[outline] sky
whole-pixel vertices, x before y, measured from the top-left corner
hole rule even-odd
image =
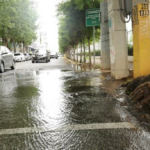
[[[56,52],[60,51],[59,50],[58,39],[58,20],[56,16],[57,11],[56,13],[57,8],[56,5],[63,0],[34,0],[38,3],[37,8],[37,10],[39,15],[40,31],[40,32],[44,32],[47,33],[48,37],[48,47],[51,51]],[[132,30],[131,23],[131,22],[127,24],[127,30],[130,31]]]
[[[131,21],[130,22],[126,24],[127,31],[131,31],[132,30],[132,26]]]
[[[51,51],[55,51],[55,52],[59,51],[58,40],[58,20],[56,16],[56,9],[57,11],[56,5],[62,0],[35,0],[38,2],[37,9],[39,16],[39,21],[40,31],[42,32],[46,32],[48,36],[48,47]]]

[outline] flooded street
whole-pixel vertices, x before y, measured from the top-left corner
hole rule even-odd
[[[60,59],[61,66],[55,68],[28,70],[17,70],[14,72],[8,72],[0,76],[0,149],[3,150],[79,150],[132,150],[136,149],[143,150],[150,150],[150,134],[143,129],[135,118],[128,112],[124,106],[120,106],[120,104],[110,93],[115,86],[121,84],[120,80],[115,83],[110,78],[108,74],[102,74],[99,72],[87,71],[89,72],[74,72],[70,66],[64,62]],[[119,98],[120,101],[123,98]]]

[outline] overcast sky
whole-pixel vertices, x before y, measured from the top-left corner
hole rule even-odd
[[[56,8],[57,10],[56,5],[62,0],[37,0],[38,4],[38,13],[40,18],[39,22],[40,22],[41,29],[42,31],[47,33],[48,35],[48,44],[51,51],[59,51],[58,42],[58,21],[56,17]]]
[[[42,32],[46,32],[48,36],[48,45],[50,46],[48,46],[51,51],[59,51],[58,40],[58,19],[56,17],[56,8],[57,10],[56,6],[58,3],[62,1],[63,0],[36,0],[38,3],[38,8],[37,8],[39,16],[40,16],[40,21],[39,19],[40,23]],[[128,23],[127,25],[127,29],[128,31],[132,30],[131,25],[131,23]]]

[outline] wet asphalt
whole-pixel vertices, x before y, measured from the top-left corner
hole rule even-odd
[[[51,60],[51,62],[47,64],[43,63],[32,64],[30,61],[28,62],[17,63],[16,70],[14,71],[6,70],[6,73],[0,75],[0,150],[132,150],[136,149],[143,150],[150,150],[150,133],[142,127],[137,119],[129,113],[127,106],[120,105],[120,101],[124,101],[125,98],[121,92],[115,93],[113,89],[123,83],[120,81],[114,81],[110,75],[105,73],[104,74],[99,71],[88,71],[84,72],[73,70],[72,66],[66,63],[62,57],[57,60]]]

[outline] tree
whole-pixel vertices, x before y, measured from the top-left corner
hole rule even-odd
[[[95,0],[94,2],[90,0],[70,0],[63,2],[62,2],[58,5],[58,9],[59,25],[59,44],[60,50],[61,52],[65,52],[69,50],[74,49],[74,51],[77,46],[77,45],[81,44],[81,48],[83,45],[84,53],[84,63],[85,61],[85,46],[87,43],[88,41],[89,49],[89,56],[90,54],[90,48],[91,40],[93,35],[93,31],[92,28],[86,28],[85,23],[85,13],[87,9],[94,8],[99,8],[100,1],[99,0]],[[99,38],[99,36],[97,33],[97,38]],[[90,58],[90,64],[91,62],[91,56]],[[79,60],[82,61],[82,59]],[[82,54],[82,49],[81,52]]]
[[[15,48],[17,43],[18,44],[20,45],[21,43],[25,46],[24,47],[31,43],[32,41],[36,39],[36,31],[37,27],[36,23],[37,19],[37,14],[34,7],[34,3],[30,0],[9,0],[9,2],[5,1],[1,2],[0,11],[0,36],[3,40],[3,44],[6,46],[8,46],[8,42],[9,42],[11,46],[13,44]]]

